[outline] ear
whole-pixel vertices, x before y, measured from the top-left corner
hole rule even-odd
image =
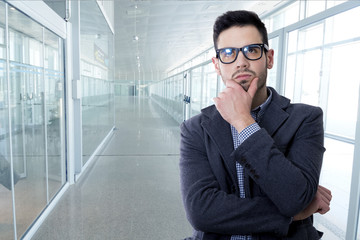
[[[212,60],[213,63],[215,68],[216,73],[220,76],[221,76],[221,73],[219,63],[219,59],[215,57],[213,57]]]
[[[267,52],[267,67],[268,69],[272,69],[272,68],[274,64],[274,51],[275,50],[271,49]]]

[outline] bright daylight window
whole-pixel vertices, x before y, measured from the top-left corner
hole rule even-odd
[[[354,145],[360,82],[358,75],[359,63],[357,59],[360,54],[360,28],[354,27],[348,27],[349,23],[360,22],[360,6],[347,11],[322,20],[316,21],[309,25],[287,32],[287,47],[285,57],[285,67],[284,86],[285,96],[290,98],[294,102],[300,102],[318,106],[324,110],[325,143],[326,151],[321,175],[320,184],[332,189],[333,197],[331,211],[325,215],[315,215],[315,223],[317,228],[326,233],[326,239],[334,240],[345,239],[347,224],[352,169],[354,150]],[[317,14],[316,9],[327,7],[324,2],[308,1],[306,12],[308,16]],[[288,9],[292,11],[293,7]]]

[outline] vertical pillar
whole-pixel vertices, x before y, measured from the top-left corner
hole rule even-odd
[[[73,136],[73,165],[74,181],[76,181],[76,176],[80,174],[82,169],[83,164],[82,160],[82,119],[81,96],[81,84],[80,80],[81,78],[80,59],[81,55],[80,48],[80,42],[81,38],[80,31],[80,1],[71,1],[71,17],[70,21],[72,25],[71,31],[72,37],[72,42],[70,43],[72,48],[72,80],[71,78],[72,91],[73,111],[72,110],[73,118],[73,127],[72,132]]]
[[[360,192],[360,85],[359,88],[359,95],[357,113],[357,120],[355,137],[354,154],[353,164],[352,171],[352,177],[351,181],[350,196],[348,214],[346,237],[345,239],[350,240],[356,240],[357,233],[359,221],[359,214]]]

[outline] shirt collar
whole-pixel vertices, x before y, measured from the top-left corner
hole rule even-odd
[[[267,89],[268,95],[269,95],[265,102],[261,104],[261,105],[251,110],[251,112],[256,113],[257,111],[257,119],[260,120],[268,106],[271,101],[272,97],[272,92],[268,87]]]

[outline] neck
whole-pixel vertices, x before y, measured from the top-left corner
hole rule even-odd
[[[265,84],[262,88],[258,89],[255,95],[253,100],[251,109],[254,109],[259,106],[266,101],[267,97],[268,99],[267,88]]]

